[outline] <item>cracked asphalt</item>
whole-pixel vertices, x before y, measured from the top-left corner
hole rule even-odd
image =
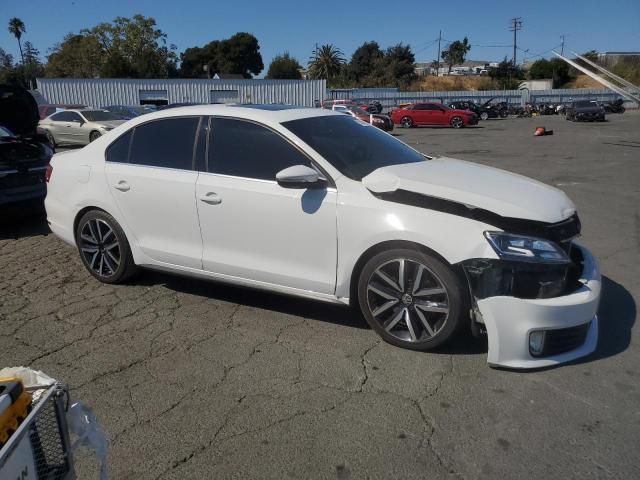
[[[17,207],[0,211],[0,366],[30,365],[70,385],[72,397],[92,406],[110,440],[109,471],[112,479],[298,478],[375,479],[379,478],[482,479],[508,478],[559,479],[640,478],[640,377],[635,304],[640,295],[639,266],[640,262],[640,114],[611,115],[606,124],[573,124],[559,117],[486,121],[479,128],[398,130],[396,134],[422,151],[466,159],[508,169],[560,187],[577,203],[583,224],[583,242],[600,258],[604,279],[598,351],[589,358],[556,368],[531,372],[496,370],[486,366],[486,341],[465,337],[434,353],[407,352],[384,343],[349,309],[147,271],[125,286],[103,286],[84,271],[76,251],[51,235],[37,208]],[[76,455],[78,478],[97,478],[96,464],[88,454]],[[554,136],[532,137],[538,124],[554,130]]]

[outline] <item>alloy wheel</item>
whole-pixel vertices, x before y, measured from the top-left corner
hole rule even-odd
[[[400,340],[408,342],[421,342],[435,337],[444,327],[449,317],[449,297],[443,283],[433,271],[418,261],[403,258],[399,258],[383,263],[370,276],[367,286],[367,302],[371,314],[387,333]]]
[[[403,117],[401,120],[401,126],[404,128],[410,128],[413,126],[413,122],[411,118],[409,117]]]
[[[460,128],[463,126],[463,122],[462,118],[458,117],[454,117],[453,119],[452,117],[451,123],[452,127],[456,128]]]
[[[83,226],[78,240],[81,252],[89,268],[100,277],[110,277],[114,275],[120,266],[121,260],[121,246],[114,230],[107,222],[99,218],[91,218]]]

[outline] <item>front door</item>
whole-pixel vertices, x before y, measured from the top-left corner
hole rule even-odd
[[[303,164],[313,166],[309,157],[274,130],[253,122],[228,118],[212,118],[210,123],[207,173],[201,173],[197,182],[196,193],[203,243],[203,269],[213,272],[288,287],[328,294],[334,293],[335,287],[337,250],[336,227],[336,192],[334,188],[315,189],[291,189],[281,187],[276,181],[277,172],[290,166]]]
[[[195,189],[198,173],[194,167],[196,133],[199,127],[200,117],[176,117],[157,120],[142,124],[124,134],[107,149],[105,169],[108,184],[122,217],[134,236],[137,244],[146,255],[155,261],[178,266],[201,269],[202,245],[195,196]]]

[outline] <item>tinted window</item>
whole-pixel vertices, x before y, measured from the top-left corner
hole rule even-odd
[[[119,120],[120,118],[112,113],[104,110],[95,110],[91,111],[83,111],[82,114],[88,121],[95,122],[115,120]]]
[[[129,130],[128,132],[121,136],[108,147],[106,155],[106,160],[110,162],[123,163],[128,163],[129,148],[133,130]]]
[[[72,121],[76,119],[80,120],[79,119],[75,113],[71,112],[64,111],[53,115],[51,115],[51,120],[68,122]]]
[[[278,172],[288,167],[301,164],[311,166],[310,160],[294,146],[278,134],[267,128],[251,122],[233,119],[213,118],[211,124],[209,147],[209,171],[214,173],[255,179],[274,180]]]
[[[192,170],[194,144],[195,136],[199,121],[199,117],[190,117],[188,118],[172,118],[154,121],[136,127],[130,151],[130,163],[134,164],[188,170]]]
[[[69,116],[67,121],[76,122],[83,122],[83,120],[81,116],[78,113],[74,112],[64,112]]]
[[[347,177],[356,180],[360,180],[365,176],[377,169],[385,166],[417,162],[426,160],[424,156],[402,142],[383,132],[379,129],[368,124],[352,118],[340,116],[322,116],[284,122],[283,125],[304,141]]]

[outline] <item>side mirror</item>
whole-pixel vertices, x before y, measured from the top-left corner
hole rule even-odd
[[[314,169],[304,165],[295,165],[277,172],[276,179],[278,184],[284,188],[305,189],[313,189],[324,188],[327,184],[327,180],[324,178]]]

